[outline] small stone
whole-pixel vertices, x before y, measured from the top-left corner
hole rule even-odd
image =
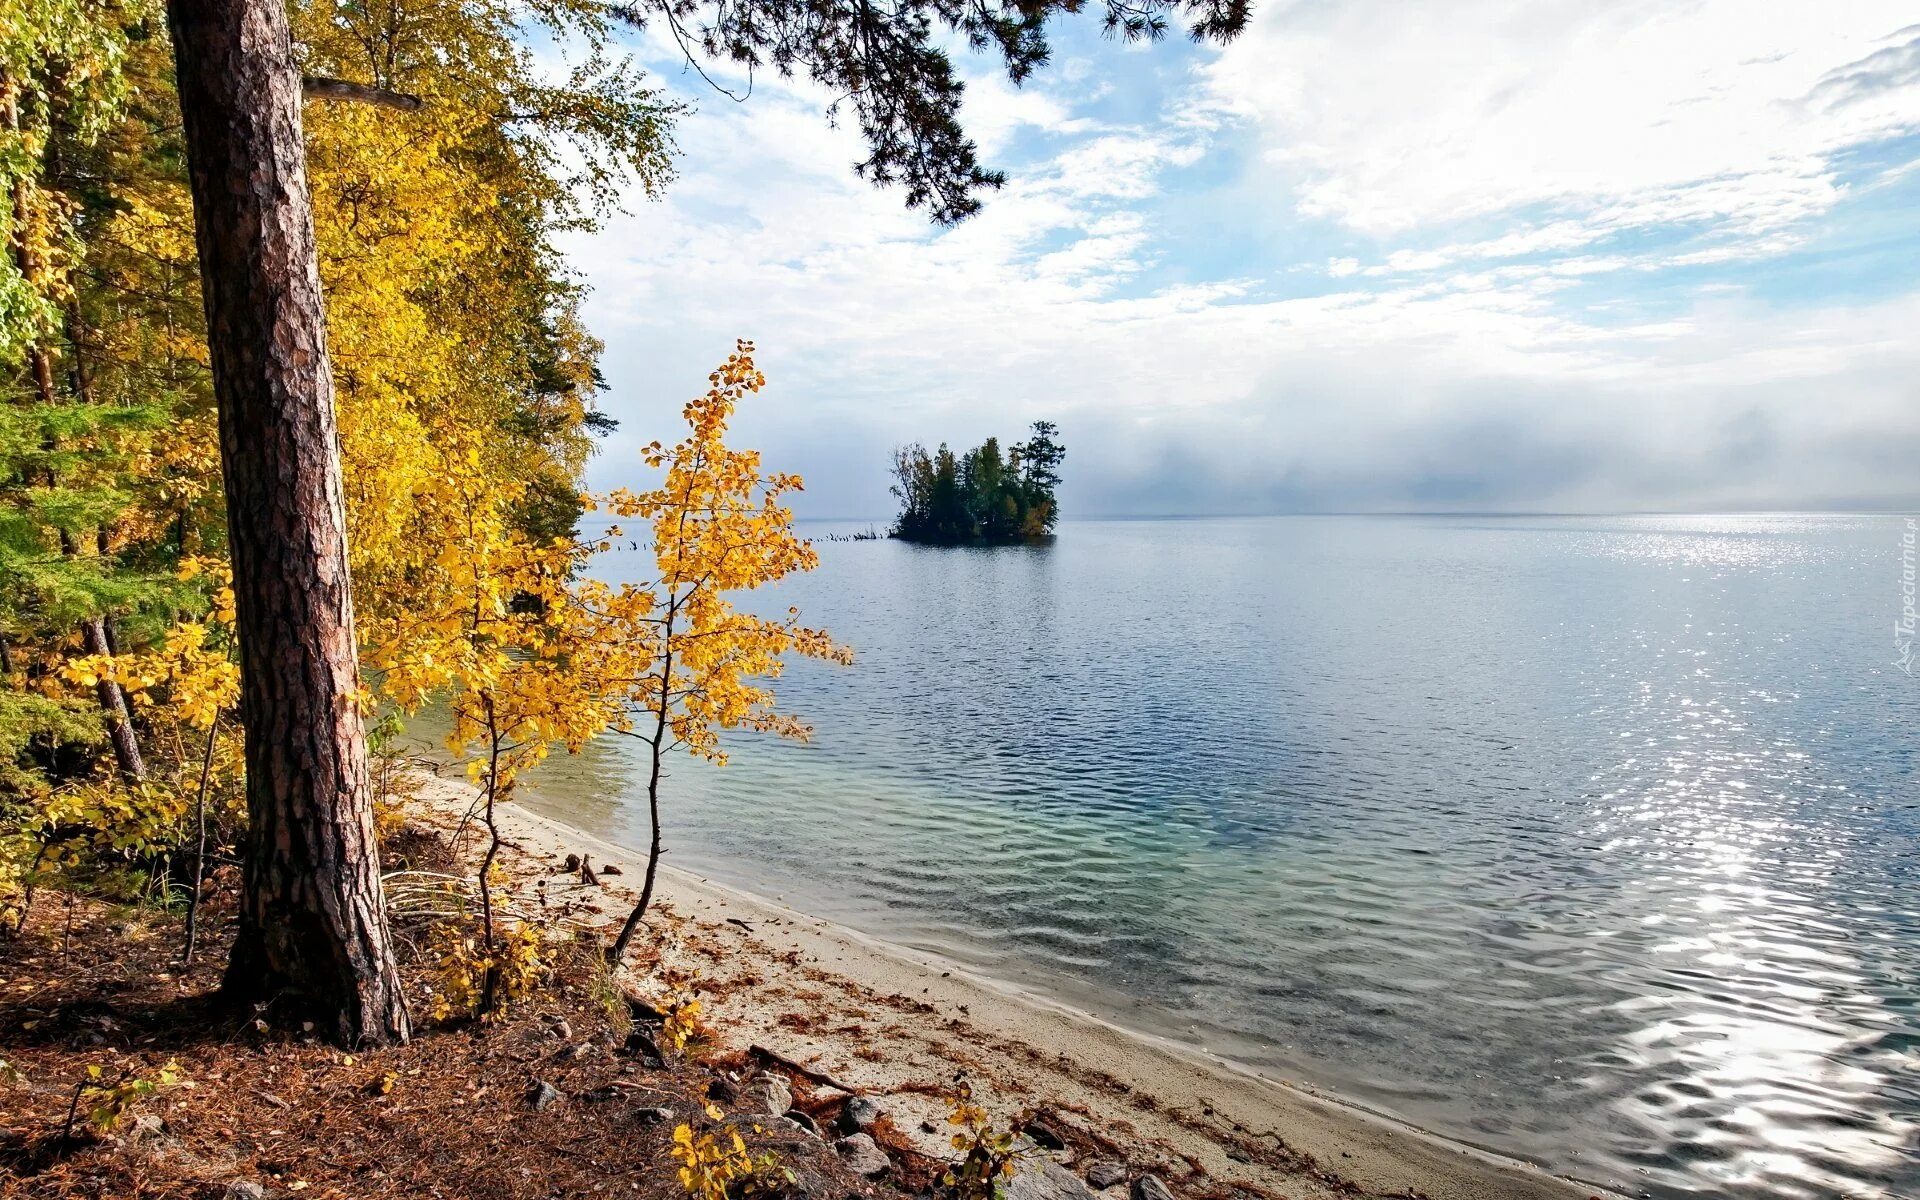
[[[784,1115],[765,1118],[764,1124],[759,1124],[755,1127],[766,1132],[785,1137],[799,1138],[811,1136],[808,1130]]]
[[[1077,1175],[1049,1159],[1035,1158],[1023,1163],[1012,1178],[1000,1189],[1003,1200],[1094,1200],[1094,1194]]]
[[[223,1200],[264,1200],[265,1190],[261,1184],[251,1181],[235,1180],[228,1182],[222,1194]]]
[[[1124,1164],[1111,1160],[1098,1160],[1089,1165],[1086,1171],[1086,1182],[1095,1189],[1104,1189],[1126,1182],[1127,1176]]]
[[[640,1056],[644,1059],[662,1060],[663,1056],[656,1042],[651,1035],[642,1029],[635,1028],[627,1036],[622,1047],[623,1052]]]
[[[616,876],[623,875],[623,871],[617,864],[604,864],[599,869],[599,873],[603,876]]]
[[[790,1088],[784,1079],[772,1074],[760,1074],[746,1084],[745,1097],[751,1110],[773,1116],[783,1115],[794,1105]]]
[[[885,1153],[879,1148],[870,1135],[859,1133],[842,1139],[835,1144],[835,1148],[848,1168],[855,1173],[865,1177],[874,1177],[887,1171],[891,1164]]]
[[[571,1025],[563,1018],[556,1018],[549,1019],[549,1026],[555,1037],[563,1041],[570,1041],[572,1037]]]
[[[1173,1193],[1159,1178],[1151,1175],[1143,1175],[1133,1181],[1130,1192],[1131,1200],[1175,1200]]]
[[[789,1108],[782,1116],[815,1138],[823,1138],[823,1134],[818,1124],[811,1115],[802,1110],[795,1108]]]
[[[739,1091],[733,1082],[722,1076],[715,1076],[705,1091],[708,1099],[717,1103],[732,1103],[738,1099]]]
[[[1064,1150],[1066,1144],[1062,1135],[1042,1119],[1035,1118],[1028,1121],[1022,1126],[1022,1130],[1037,1146],[1050,1151]]]
[[[562,1093],[550,1083],[544,1080],[538,1080],[528,1093],[528,1102],[534,1111],[543,1111],[563,1098]]]
[[[564,858],[562,870],[569,873],[578,871],[582,861],[579,855],[570,853]]]
[[[850,1131],[866,1131],[884,1115],[884,1111],[878,1103],[864,1096],[855,1096],[849,1098],[845,1103],[840,1120],[841,1128]]]
[[[561,1062],[576,1062],[590,1056],[596,1047],[590,1042],[581,1042],[566,1047],[556,1056]]]
[[[155,1114],[138,1114],[132,1121],[127,1134],[128,1140],[133,1142],[152,1141],[160,1139],[166,1135],[166,1125],[163,1119]]]
[[[634,991],[623,988],[622,994],[631,1018],[638,1022],[662,1022],[667,1014],[660,1011],[650,1000]]]
[[[673,1109],[666,1107],[648,1107],[637,1109],[633,1115],[635,1120],[646,1125],[658,1125],[672,1123],[677,1116]]]

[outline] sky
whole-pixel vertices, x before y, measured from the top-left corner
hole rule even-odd
[[[897,444],[1017,439],[1032,420],[1056,421],[1068,452],[1061,506],[1068,517],[1335,511],[1662,511],[1806,508],[1920,509],[1920,26],[1911,0],[1454,0],[1257,0],[1252,27],[1228,48],[1106,41],[1093,14],[1057,22],[1054,62],[1016,89],[989,58],[954,54],[969,85],[962,120],[1007,183],[975,218],[946,230],[854,177],[858,132],[830,125],[819,89],[762,74],[743,104],[713,91],[667,41],[638,36],[629,48],[668,92],[694,106],[677,130],[679,178],[563,248],[592,291],[587,319],[606,343],[604,408],[623,423],[588,471],[595,488],[643,480],[638,447],[675,436],[679,408],[739,337],[753,338],[770,385],[740,412],[733,439],[807,479],[801,517],[888,518],[888,458]]]

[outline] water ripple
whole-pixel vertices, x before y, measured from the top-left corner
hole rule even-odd
[[[938,552],[890,543],[824,544],[821,571],[774,592],[860,649],[854,669],[794,669],[779,690],[819,731],[810,747],[738,741],[728,769],[676,764],[667,807],[677,861],[905,942],[935,948],[1130,1022],[1353,1093],[1429,1126],[1631,1192],[1673,1197],[1920,1197],[1920,747],[1920,687],[1891,669],[1897,518],[1769,516],[1485,520],[1348,518],[1075,524],[1051,548]],[[637,829],[632,766],[616,746],[543,767],[538,802],[618,837]]]

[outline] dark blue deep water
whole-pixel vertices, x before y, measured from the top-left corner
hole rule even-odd
[[[858,648],[855,667],[796,666],[778,690],[818,731],[810,746],[735,738],[731,766],[677,763],[668,787],[670,861],[1292,1078],[1310,1079],[1439,1131],[1637,1194],[1739,1197],[1920,1195],[1920,681],[1895,668],[1902,516],[1780,516],[1593,518],[1293,518],[1069,523],[1050,547],[945,551],[885,542],[823,544],[820,570],[755,601],[771,610],[793,604]],[[645,821],[627,747],[611,745],[541,768],[530,803],[631,843]],[[609,575],[643,566],[631,553],[608,561]]]

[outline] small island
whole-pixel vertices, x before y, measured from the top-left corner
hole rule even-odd
[[[1059,467],[1066,455],[1053,422],[1035,421],[1028,439],[1003,450],[998,438],[990,438],[972,450],[958,456],[944,443],[931,453],[918,442],[895,450],[893,493],[903,505],[890,533],[895,538],[930,545],[998,545],[1028,542],[1051,536],[1057,517],[1056,488],[1060,482]]]

